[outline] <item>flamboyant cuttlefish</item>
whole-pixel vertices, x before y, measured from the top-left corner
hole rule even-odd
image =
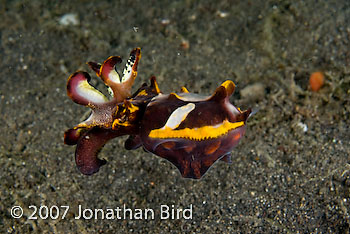
[[[176,166],[183,177],[198,179],[202,177],[214,162],[220,159],[230,163],[230,153],[245,133],[245,124],[251,113],[251,109],[243,111],[235,107],[228,101],[236,86],[232,81],[228,80],[221,84],[210,97],[191,93],[183,86],[179,93],[162,94],[154,76],[150,78],[150,85],[144,84],[131,96],[131,89],[137,74],[137,68],[141,55],[140,48],[135,48],[131,52],[121,79],[115,66],[123,60],[118,56],[111,56],[101,64],[90,62],[88,64],[109,88],[112,97],[110,100],[89,84],[90,77],[88,73],[80,71],[75,72],[67,79],[67,95],[76,103],[90,107],[93,111],[88,119],[65,132],[64,137],[65,144],[76,145],[75,160],[78,168],[84,175],[90,175],[97,172],[106,161],[97,157],[99,151],[108,140],[123,135],[129,135],[124,147],[129,150],[138,148],[141,146],[146,150],[168,160]]]

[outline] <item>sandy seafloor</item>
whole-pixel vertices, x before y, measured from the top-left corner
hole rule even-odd
[[[349,142],[350,80],[350,2],[346,0],[319,1],[135,1],[1,1],[0,6],[0,181],[0,229],[1,233],[205,233],[349,233],[350,221],[350,146]],[[232,79],[237,87],[231,101],[240,108],[259,108],[259,112],[249,119],[245,136],[233,151],[232,164],[217,162],[201,180],[183,179],[175,167],[167,161],[142,150],[128,151],[123,148],[125,137],[114,139],[105,146],[99,156],[108,160],[108,164],[92,177],[84,176],[77,170],[74,160],[74,148],[63,144],[63,132],[78,123],[86,116],[87,108],[73,103],[66,95],[66,80],[71,73],[79,69],[89,71],[93,78],[91,83],[101,90],[106,89],[84,62],[91,61],[101,62],[111,55],[121,55],[125,60],[133,47],[142,47],[142,58],[138,68],[139,74],[134,86],[134,91],[153,74],[157,77],[161,89],[165,94],[185,86],[192,92],[210,95],[225,79]],[[75,219],[80,204],[83,208],[98,209],[125,207],[133,209],[152,209],[156,212],[154,220],[118,219]],[[32,205],[42,209],[45,218],[45,207],[70,206],[65,219],[61,219],[63,208],[58,219],[29,219],[33,210]],[[161,219],[159,209],[162,204],[184,209],[192,206],[192,219]],[[309,75],[316,71],[323,71],[326,79],[324,87],[318,92],[312,92],[308,86]],[[60,19],[68,12],[76,16],[75,24],[63,25]],[[13,218],[10,212],[12,206],[22,206],[24,214],[20,219]]]

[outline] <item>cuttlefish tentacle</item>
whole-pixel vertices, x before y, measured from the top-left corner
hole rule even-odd
[[[136,48],[131,51],[129,58],[123,71],[123,75],[121,79],[116,67],[116,65],[122,62],[121,56],[111,56],[101,64],[93,62],[89,62],[88,64],[92,70],[94,70],[99,77],[104,81],[104,83],[112,89],[112,93],[114,98],[119,102],[120,102],[131,96],[131,89],[135,79],[137,75],[137,69],[138,63],[141,57],[141,52],[140,48]]]
[[[138,63],[141,57],[141,53],[140,48],[134,48],[131,52],[128,60],[124,69],[122,78],[120,78],[115,66],[123,61],[119,56],[111,56],[101,64],[93,62],[87,63],[90,67],[103,81],[112,91],[112,99],[110,100],[99,91],[92,86],[89,82],[91,78],[88,73],[80,71],[73,73],[69,78],[67,82],[67,94],[75,103],[90,107],[92,111],[90,116],[84,121],[80,123],[73,128],[66,131],[64,137],[64,141],[66,144],[73,145],[77,144],[79,139],[91,128],[97,126],[105,128],[111,128],[113,121],[113,114],[116,110],[118,108],[116,104],[122,102],[131,95],[131,89],[134,81],[137,75],[137,69]]]
[[[90,175],[97,172],[102,165],[106,164],[106,160],[97,158],[97,155],[101,148],[105,145],[107,141],[116,137],[120,135],[116,132],[96,127],[90,130],[79,139],[76,150],[75,154],[75,158],[76,164],[80,172],[86,175]]]
[[[112,116],[110,115],[106,115],[106,111],[111,114],[116,107],[115,105],[116,101],[113,100],[109,101],[106,96],[89,84],[90,78],[89,73],[79,71],[72,74],[69,78],[67,84],[67,94],[72,100],[78,104],[86,106],[91,108],[92,112],[88,119],[77,125],[74,129],[83,128],[90,128],[98,125],[107,127],[111,124],[112,120]],[[74,132],[70,132],[70,136],[74,138],[81,136],[80,130]]]
[[[78,71],[74,73],[68,78],[67,85],[67,93],[70,98],[76,103],[82,105],[88,106],[91,108],[95,108],[95,107],[104,103],[107,103],[108,101],[107,97],[105,96],[99,91],[92,86],[89,82],[91,79],[90,75],[88,73],[80,71]]]

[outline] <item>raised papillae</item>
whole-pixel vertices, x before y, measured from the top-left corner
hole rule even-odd
[[[76,145],[75,160],[78,168],[84,175],[90,175],[97,172],[101,166],[105,164],[105,160],[98,158],[98,153],[107,141],[118,136],[129,135],[124,147],[129,150],[138,148],[142,146],[145,150],[168,160],[176,166],[183,177],[197,179],[201,178],[212,165],[219,159],[230,163],[230,153],[245,133],[247,119],[251,114],[251,109],[243,111],[233,106],[228,100],[234,91],[235,85],[231,80],[224,81],[210,96],[205,96],[191,93],[183,86],[180,92],[164,94],[160,91],[155,77],[150,77],[150,85],[144,84],[133,94],[131,94],[132,86],[137,75],[137,68],[141,55],[140,48],[136,48],[131,51],[121,78],[115,66],[123,60],[118,56],[112,56],[101,64],[90,62],[88,64],[109,88],[112,97],[108,98],[89,84],[90,78],[88,73],[80,71],[75,72],[68,78],[67,87],[68,96],[75,102],[91,108],[91,114],[86,120],[65,132],[64,137],[65,144]]]

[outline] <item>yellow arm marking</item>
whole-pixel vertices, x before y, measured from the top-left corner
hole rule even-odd
[[[138,96],[146,96],[147,94],[148,93],[144,90],[143,90],[136,95]]]

